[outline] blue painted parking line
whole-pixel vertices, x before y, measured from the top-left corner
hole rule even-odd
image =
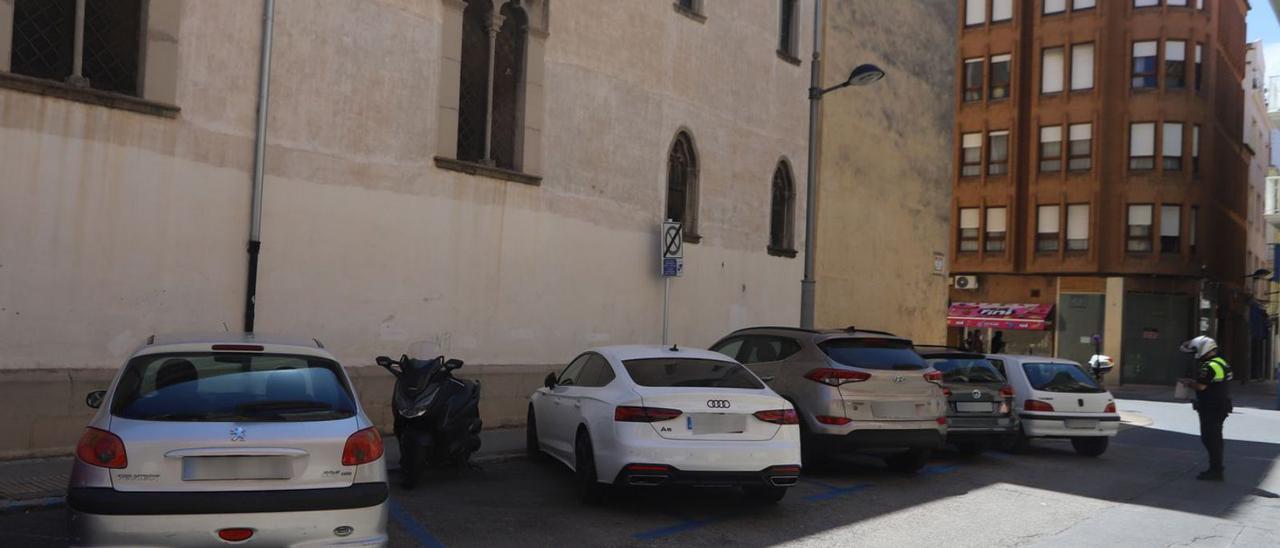
[[[65,497],[48,497],[50,498],[32,499],[26,500],[8,501],[0,505],[0,515],[38,510],[45,510],[59,507],[65,505]]]
[[[952,472],[958,469],[959,467],[955,465],[934,465],[924,468],[921,472],[921,474],[939,474]]]
[[[389,500],[389,512],[391,519],[398,523],[422,548],[444,548],[443,543],[436,539],[425,526],[415,519],[412,515],[393,500]]]
[[[805,497],[805,501],[814,502],[828,500],[863,491],[875,485],[868,482],[847,487],[839,487],[831,489],[825,492]]]
[[[703,519],[689,520],[669,526],[641,532],[633,535],[633,538],[640,540],[653,540],[697,529],[721,520],[722,518],[705,518]]]

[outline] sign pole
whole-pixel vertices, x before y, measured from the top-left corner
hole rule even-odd
[[[668,328],[670,283],[671,277],[664,277],[663,313],[662,322],[662,339],[661,344],[665,347],[668,343]]]

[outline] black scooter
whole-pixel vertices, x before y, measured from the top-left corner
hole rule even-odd
[[[470,466],[469,459],[481,446],[479,435],[482,425],[478,409],[481,385],[476,381],[455,378],[451,373],[463,365],[462,361],[455,359],[445,360],[443,355],[431,360],[413,359],[404,354],[398,362],[382,355],[376,358],[376,363],[396,376],[396,382],[393,391],[394,430],[401,453],[400,461],[403,487],[409,489],[417,484],[427,467],[453,465],[461,468]]]

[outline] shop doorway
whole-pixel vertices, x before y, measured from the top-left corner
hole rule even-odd
[[[1138,293],[1127,293],[1124,298],[1123,323],[1123,355],[1120,362],[1122,382],[1142,384],[1172,384],[1187,374],[1188,367],[1193,365],[1187,355],[1179,351],[1180,344],[1189,338],[1193,329],[1191,313],[1192,301],[1189,296],[1181,295]]]
[[[1086,364],[1096,352],[1094,336],[1101,337],[1104,332],[1105,322],[1105,296],[1101,294],[1061,294],[1057,311],[1058,357]]]

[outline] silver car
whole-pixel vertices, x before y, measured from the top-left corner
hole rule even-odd
[[[793,403],[800,415],[804,466],[811,467],[832,453],[849,452],[882,453],[891,470],[912,473],[925,465],[933,449],[940,447],[946,436],[946,399],[941,383],[941,373],[929,367],[915,351],[910,340],[877,331],[855,329],[820,331],[782,327],[757,327],[735,331],[710,347],[735,359],[766,380],[775,391]]]
[[[335,358],[313,339],[266,338],[252,335],[222,334],[211,336],[153,337],[130,357],[108,390],[89,393],[86,403],[99,409],[79,442],[67,496],[72,546],[199,546],[238,543],[266,546],[386,546],[388,489],[381,437],[361,408],[346,374]]]

